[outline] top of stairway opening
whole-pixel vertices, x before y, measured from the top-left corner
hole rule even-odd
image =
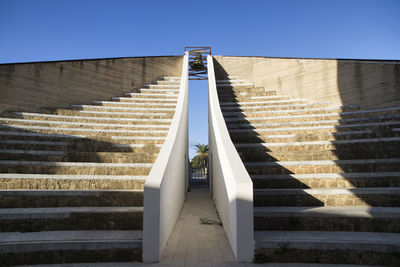
[[[207,71],[207,55],[211,55],[212,51],[211,47],[185,47],[184,50],[185,54],[187,51],[189,55],[189,80],[208,80]]]

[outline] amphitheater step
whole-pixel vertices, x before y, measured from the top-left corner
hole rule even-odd
[[[255,189],[259,189],[266,188],[270,189],[299,188],[353,188],[384,187],[400,187],[400,172],[362,172],[356,173],[328,173],[306,174],[269,175],[252,175],[253,185]]]
[[[115,106],[90,105],[73,104],[69,106],[73,109],[75,109],[85,111],[96,111],[109,112],[107,111],[116,112],[126,112],[130,113],[135,112],[143,112],[150,111],[154,113],[158,113],[173,112],[175,111],[175,108],[171,106],[169,107],[161,107],[157,106],[156,108],[152,107],[147,107],[143,105],[142,107],[133,107],[125,106],[121,107]],[[114,102],[107,102],[110,103],[116,103]]]
[[[160,93],[175,94],[179,93],[179,89],[175,89],[171,88],[167,89],[155,89],[143,88],[139,88],[141,89],[136,89],[141,93],[149,93],[147,94],[156,93]],[[135,93],[128,92],[126,93],[123,94],[127,96],[128,96]]]
[[[116,262],[121,261],[141,261],[142,257],[142,231],[93,231],[56,231],[20,233],[16,232],[12,232],[0,233],[0,250],[1,260],[0,265],[6,266],[11,265],[38,264],[57,263],[62,263],[112,261]]]
[[[296,109],[284,109],[280,110],[278,109],[274,110],[254,111],[249,110],[247,111],[243,111],[223,112],[224,117],[246,117],[250,118],[257,117],[273,116],[304,115],[310,114],[312,115],[319,114],[340,113],[359,110],[359,105],[350,105],[348,106],[335,107],[323,108],[318,108]]]
[[[83,162],[55,162],[33,161],[22,161],[0,160],[0,173],[21,173],[44,174],[69,174],[92,175],[148,175],[153,164],[151,163],[105,163]]]
[[[392,137],[400,137],[400,133],[393,132],[391,128],[385,129],[386,128],[380,129],[379,128],[372,130],[372,129],[353,131],[340,131],[336,132],[322,131],[312,133],[302,132],[293,133],[285,134],[277,134],[262,132],[258,133],[254,132],[243,134],[239,132],[231,132],[230,134],[231,138],[234,143],[279,143],[281,142],[288,143],[310,141],[338,141],[342,140],[363,139],[375,138]]]
[[[52,231],[85,230],[141,230],[143,226],[143,207],[74,207],[52,208],[46,208],[30,208],[8,209],[0,209],[0,226],[1,232],[29,232]]]
[[[0,189],[8,189],[15,190],[19,189],[44,190],[57,190],[55,189],[66,190],[114,190],[118,189],[123,190],[143,190],[143,188],[146,176],[118,175],[76,175],[54,174],[35,174],[13,173],[0,173]]]
[[[133,103],[155,103],[153,104],[162,103],[172,103],[177,102],[177,98],[175,96],[174,98],[170,97],[166,98],[166,97],[161,98],[149,97],[144,98],[134,96],[136,97],[112,97],[112,99],[111,100],[116,102]]]
[[[255,251],[256,257],[262,257],[266,259],[270,262],[295,262],[345,264],[369,264],[373,263],[377,265],[390,266],[399,266],[400,260],[398,255],[400,251],[400,234],[396,233],[349,232],[331,231],[333,232],[319,231],[255,231],[255,241],[256,239]]]
[[[385,158],[395,158],[400,157],[399,151],[400,143],[400,137],[384,137],[382,138],[352,139],[346,140],[322,141],[288,142],[262,143],[239,143],[235,145],[239,153],[244,161],[263,161],[267,162],[274,161],[296,161],[319,160],[339,160],[362,159]]]
[[[62,190],[56,189],[54,190],[0,190],[0,208],[33,208],[56,207],[135,207],[143,206],[143,190]]]
[[[254,207],[254,230],[282,231],[341,231],[364,232],[377,232],[400,233],[400,208],[368,207],[354,207]]]
[[[14,113],[5,114],[6,117],[11,118],[16,118],[28,120],[36,120],[40,123],[42,121],[54,121],[77,122],[92,123],[96,123],[125,124],[144,124],[161,125],[165,124],[169,125],[172,119],[166,119],[156,118],[158,119],[150,118],[126,118],[110,117],[90,116],[86,116],[82,114],[70,115],[56,115],[36,113],[18,112],[12,112]]]
[[[371,112],[362,112],[358,111],[350,112],[341,112],[343,113],[336,112],[321,114],[290,115],[279,116],[251,117],[242,117],[226,118],[225,121],[231,123],[237,123],[245,121],[245,122],[253,124],[253,123],[268,122],[279,122],[281,123],[285,122],[306,121],[314,121],[321,120],[323,121],[336,120],[342,123],[358,121],[358,120],[389,119],[398,119],[400,118],[398,114],[393,113],[392,109],[389,111],[384,111],[381,109],[373,113]],[[366,115],[369,115],[369,117],[365,118]]]
[[[295,99],[289,100],[291,99],[285,100],[270,100],[266,101],[263,99],[254,99],[251,101],[231,102],[220,102],[220,106],[226,107],[233,106],[239,106],[244,108],[248,106],[254,107],[257,106],[263,106],[268,107],[269,105],[273,106],[280,105],[286,105],[296,103],[300,104],[303,103],[308,103],[311,101],[308,99]]]
[[[376,117],[356,118],[335,120],[319,120],[309,121],[287,122],[270,122],[248,123],[250,122],[244,123],[237,122],[233,123],[228,123],[227,125],[229,129],[240,128],[256,128],[260,129],[281,127],[283,126],[288,128],[291,127],[299,127],[312,125],[313,126],[339,125],[343,127],[347,125],[355,125],[365,123],[390,122],[389,123],[400,125],[400,121],[393,121],[394,119],[399,120],[400,116],[390,115],[392,116],[380,116]]]
[[[289,161],[267,162],[244,162],[247,169],[250,174],[289,174],[294,173],[298,174],[313,173],[331,173],[354,172],[387,172],[400,171],[400,158],[388,158],[386,159],[368,159],[346,160],[339,160],[301,161]]]
[[[315,108],[322,108],[327,107],[331,103],[327,102],[316,102],[314,103],[290,104],[286,105],[270,105],[266,106],[262,105],[258,106],[225,106],[221,107],[222,112],[223,111],[240,111],[238,110],[247,111],[261,111],[282,110],[300,109]]]
[[[147,102],[141,103],[122,102],[110,101],[101,101],[96,100],[92,101],[93,106],[94,105],[98,105],[106,107],[131,107],[139,107],[156,108],[175,107],[176,105],[176,103],[165,103],[165,101],[164,101],[160,103],[145,103]]]
[[[154,89],[171,89],[169,88],[175,89],[179,89],[180,87],[180,85],[178,84],[148,84],[144,86],[145,88]]]
[[[0,149],[0,160],[7,160],[40,161],[63,162],[84,162],[119,163],[154,163],[158,154],[159,150],[155,149],[153,154],[149,153],[151,151],[145,151],[141,153],[121,152],[86,152],[70,151],[32,150],[24,150],[10,149],[8,150]]]
[[[273,133],[274,135],[285,134],[294,134],[324,133],[322,132],[329,133],[346,131],[359,131],[364,130],[385,131],[392,130],[400,125],[400,122],[394,121],[389,121],[385,122],[362,123],[352,124],[325,125],[311,126],[298,126],[292,125],[292,127],[274,127],[268,128],[268,127],[253,129],[248,129],[249,127],[242,129],[233,128],[229,129],[229,133],[255,133],[253,132],[262,133]]]
[[[142,124],[124,123],[122,124],[117,121],[113,121],[117,123],[114,123],[110,121],[106,123],[97,123],[79,122],[81,121],[75,122],[51,120],[20,119],[6,118],[0,118],[0,122],[2,127],[8,125],[12,127],[14,126],[17,127],[21,125],[24,126],[34,125],[35,126],[53,126],[63,128],[71,128],[78,127],[88,129],[123,129],[147,129],[164,130],[169,128],[169,124],[164,125],[146,124]]]
[[[78,128],[80,127],[72,128],[51,127],[45,126],[17,125],[13,126],[9,125],[0,125],[0,130],[14,132],[18,130],[21,131],[33,131],[38,133],[49,134],[72,135],[86,135],[84,136],[93,135],[126,136],[142,136],[165,137],[169,131],[165,130],[140,130],[118,129],[109,129],[87,128]]]
[[[232,88],[250,88],[254,87],[254,84],[252,83],[242,83],[244,82],[236,83],[229,82],[227,83],[219,83],[217,84],[217,88],[225,87]]]
[[[365,206],[388,207],[400,207],[400,188],[391,188],[322,188],[300,189],[254,189],[254,206]]]

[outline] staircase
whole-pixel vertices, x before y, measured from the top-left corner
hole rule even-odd
[[[400,266],[400,107],[364,110],[357,106],[332,107],[328,102],[317,102],[306,99],[294,99],[254,85],[235,76],[219,76],[217,82],[217,88],[220,104],[231,138],[253,181],[254,199],[255,261],[261,262],[329,263]]]
[[[155,161],[166,136],[174,113],[179,91],[180,77],[165,77],[154,83],[120,97],[114,97],[109,101],[93,101],[92,105],[72,105],[67,109],[42,109],[40,113],[14,112],[5,112],[0,121],[0,266],[10,265],[114,261],[142,261],[143,190],[144,183]]]

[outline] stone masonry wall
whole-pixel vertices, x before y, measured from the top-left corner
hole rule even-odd
[[[251,82],[255,82],[255,86],[265,87],[265,90],[276,90],[278,95],[288,95],[292,98],[306,98],[321,101],[329,101],[335,105],[349,105],[358,104],[365,108],[376,108],[400,105],[400,61],[380,60],[357,60],[323,59],[279,58],[222,56],[214,56],[216,75],[221,78],[226,75],[236,75]]]
[[[111,97],[140,88],[144,85],[156,80],[161,76],[180,76],[183,56],[166,56],[161,57],[115,58],[103,59],[24,63],[8,64],[0,64],[0,112],[7,110],[30,111],[37,111],[40,107],[59,108],[66,107],[70,104],[88,104],[94,99],[105,100]]]

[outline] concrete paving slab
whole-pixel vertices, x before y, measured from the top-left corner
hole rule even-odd
[[[208,188],[193,188],[187,197],[179,217],[176,223],[173,231],[169,239],[161,261],[160,265],[166,264],[166,266],[217,266],[223,264],[235,264],[236,261],[222,225],[216,224],[202,224],[199,218],[204,218],[218,222],[219,220],[215,207]]]

